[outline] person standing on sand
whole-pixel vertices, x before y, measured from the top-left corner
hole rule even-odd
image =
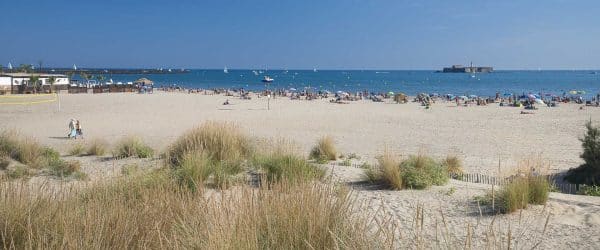
[[[68,124],[69,129],[68,138],[74,138],[76,139],[77,132],[76,131],[76,121],[73,117]]]
[[[83,134],[81,124],[79,120],[76,120],[75,128],[76,132],[76,134],[75,139],[77,136],[81,136],[79,137],[83,138]]]

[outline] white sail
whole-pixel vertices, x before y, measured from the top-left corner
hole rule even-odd
[[[11,63],[9,61],[8,65],[8,69],[11,70],[13,69],[13,67]]]
[[[73,70],[77,70],[77,67],[74,63],[73,66]]]
[[[228,72],[229,74],[227,67],[224,67],[224,68],[223,72],[227,74]]]

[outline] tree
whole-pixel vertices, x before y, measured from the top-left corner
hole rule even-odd
[[[86,85],[89,80],[90,78],[90,74],[89,76],[88,74],[84,72],[80,72],[79,74],[81,77],[82,78],[86,80]]]
[[[18,71],[22,73],[32,73],[33,71],[33,65],[29,64],[20,64],[19,68],[18,66]]]
[[[56,77],[54,76],[50,76],[48,79],[48,81],[50,85],[50,93],[51,93],[55,92],[53,91],[54,89],[54,85],[56,81]]]
[[[600,185],[600,127],[594,127],[591,121],[586,123],[587,133],[586,131],[585,137],[579,140],[582,142],[583,152],[580,156],[584,161],[585,163],[574,169],[570,169],[565,177],[566,180],[572,183],[579,184],[596,185]]]
[[[96,75],[96,80],[97,80],[99,84],[104,82],[105,78],[105,76],[103,75],[98,75],[97,77]]]
[[[32,87],[33,85],[34,93],[37,93],[39,79],[39,75],[33,75],[33,73],[30,77],[29,83],[30,83]]]

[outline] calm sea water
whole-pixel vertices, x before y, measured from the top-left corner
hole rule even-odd
[[[176,85],[188,88],[244,88],[248,90],[263,90],[266,84],[260,81],[267,75],[275,80],[268,87],[272,89],[281,88],[302,90],[306,88],[311,88],[317,90],[326,90],[334,92],[340,90],[353,92],[367,90],[371,92],[403,92],[410,95],[414,95],[422,92],[431,93],[463,95],[493,96],[496,92],[505,93],[549,93],[559,95],[572,90],[585,91],[588,97],[600,92],[600,71],[500,71],[484,74],[440,73],[432,71],[412,71],[322,70],[315,72],[311,70],[269,70],[257,75],[251,70],[229,70],[228,74],[220,70],[194,70],[186,74],[158,75],[118,75],[106,76],[114,81],[133,81],[141,77],[146,77],[154,81],[156,86]]]

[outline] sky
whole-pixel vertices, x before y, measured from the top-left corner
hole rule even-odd
[[[310,69],[437,69],[454,64],[473,64],[504,69],[600,69],[600,0],[576,0],[467,1],[339,0],[272,0],[159,1],[105,0],[101,1],[29,0],[1,0],[0,5],[0,64],[6,67],[9,62],[13,65],[28,63],[37,65],[41,61],[47,67],[71,67],[74,63],[79,67],[120,68],[171,68]]]

